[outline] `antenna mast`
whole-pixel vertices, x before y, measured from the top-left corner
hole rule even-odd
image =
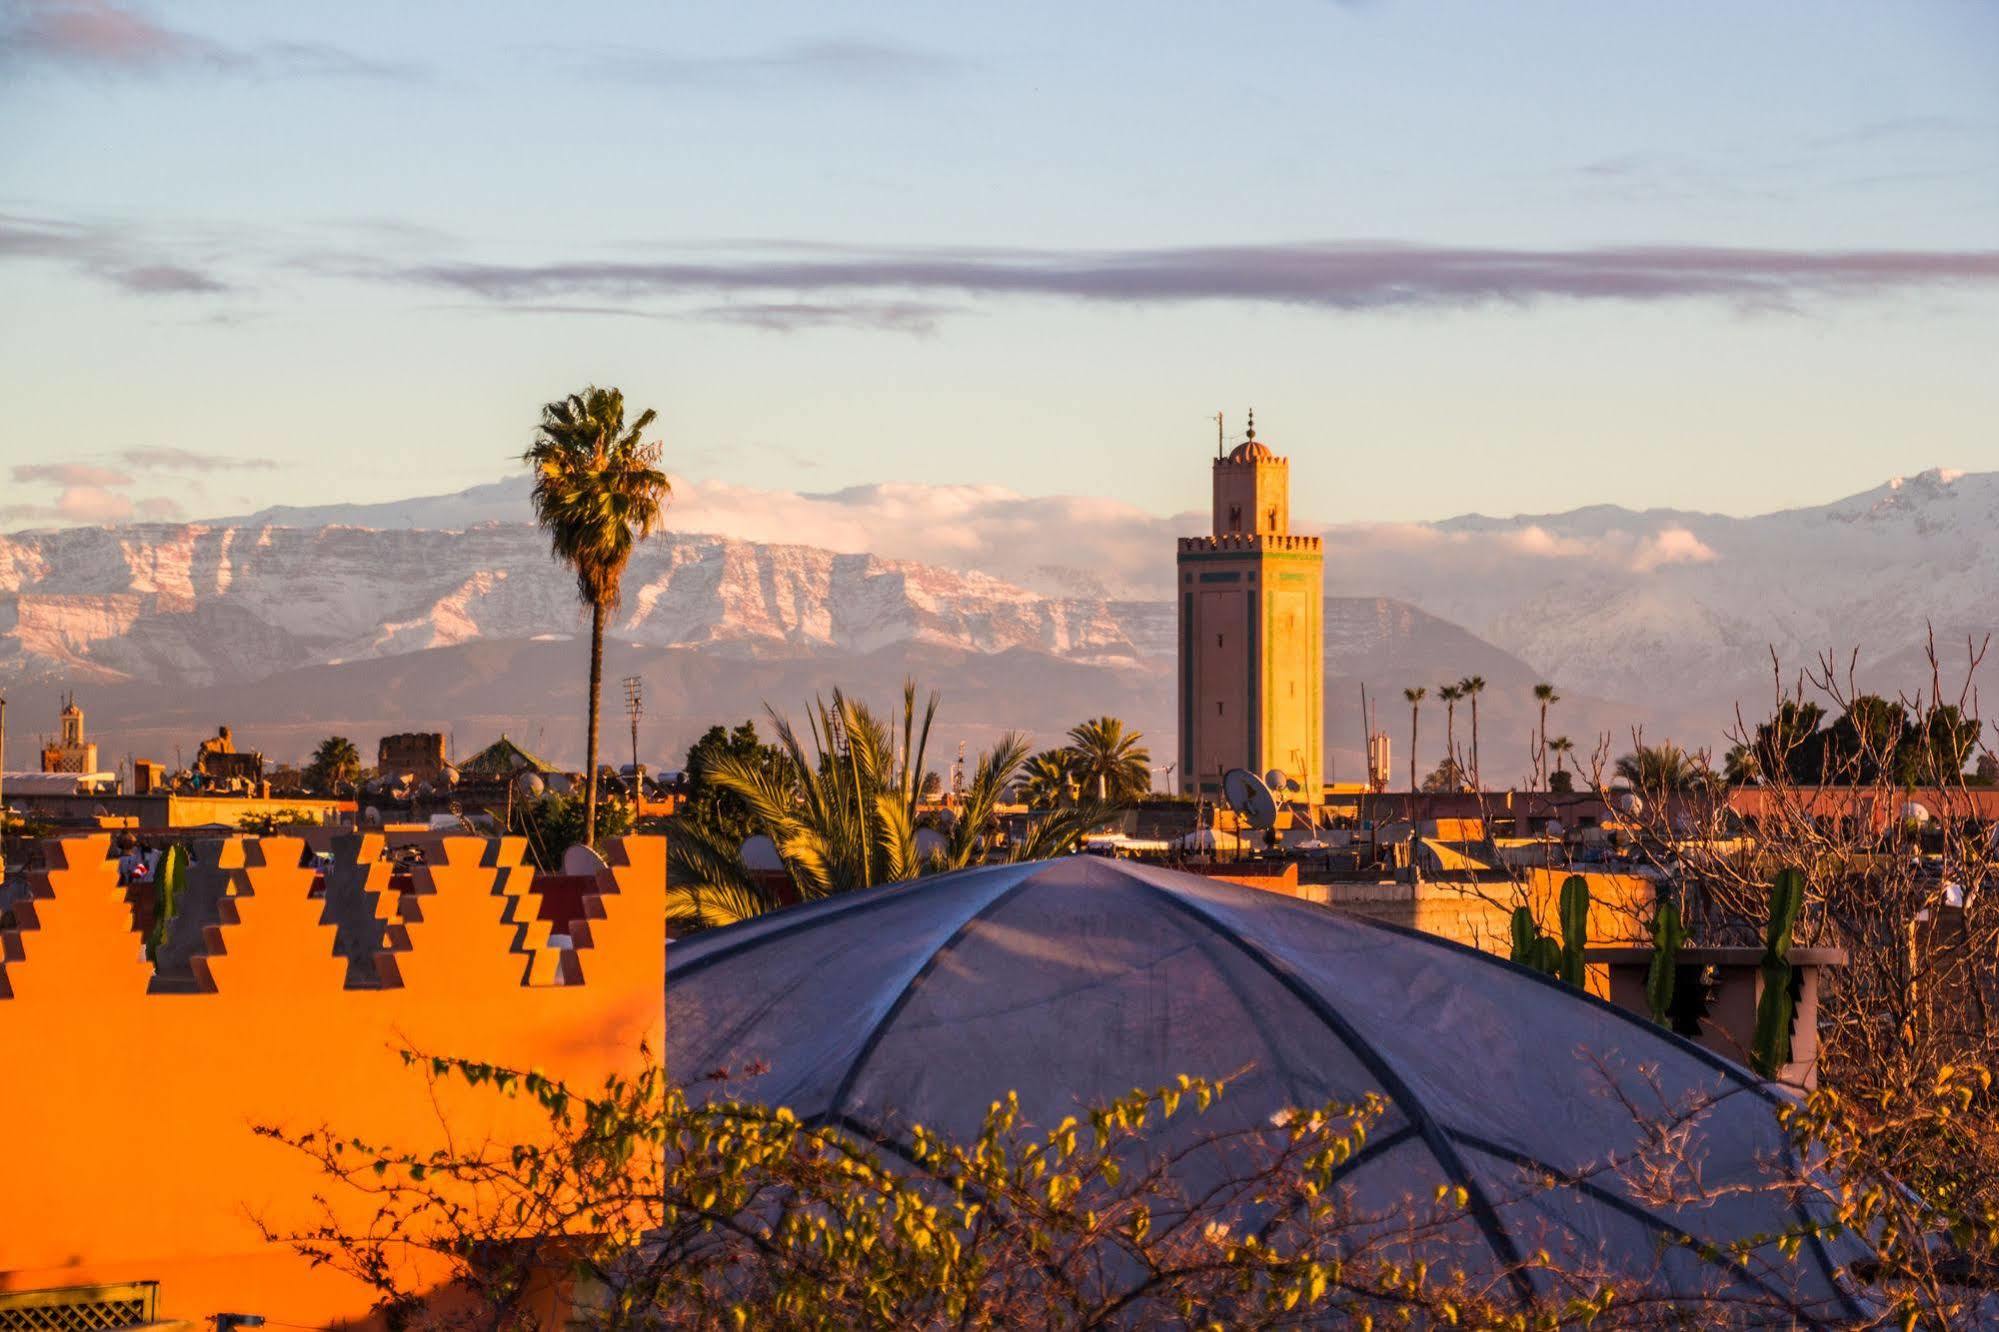
[[[1218,411],[1216,415],[1217,427],[1217,461],[1221,461],[1225,455],[1225,442],[1224,419],[1223,413]]]
[[[630,676],[623,679],[626,709],[630,726],[632,761],[632,788],[635,798],[639,791],[640,773],[638,755],[638,736],[639,724],[643,714],[643,682],[640,676]]]

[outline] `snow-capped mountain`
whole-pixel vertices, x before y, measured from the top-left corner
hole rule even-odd
[[[583,625],[572,579],[551,560],[543,534],[526,524],[483,523],[463,531],[191,524],[74,529],[0,537],[0,669],[18,679],[50,676],[200,685],[259,679],[288,669],[391,656],[483,639],[525,639],[573,634]],[[642,545],[629,567],[611,636],[630,644],[704,647],[722,655],[871,651],[893,643],[914,642],[987,653],[1024,648],[1071,660],[1132,660],[1160,645],[1134,642],[1110,602],[1039,596],[985,575],[789,545],[759,545],[709,536],[669,535]],[[1132,618],[1144,637],[1157,637],[1142,612]]]
[[[1790,677],[1822,653],[1861,649],[1860,684],[1891,693],[1929,686],[1920,651],[1932,627],[1959,683],[1964,642],[1999,628],[1999,475],[1934,471],[1829,504],[1747,518],[1602,506],[1560,514],[1326,527],[1328,740],[1358,749],[1358,684],[1386,706],[1408,685],[1486,674],[1489,724],[1526,733],[1510,696],[1548,679],[1570,699],[1564,724],[1579,737],[1638,726],[1694,744],[1719,743],[1739,699],[1753,716],[1770,700],[1773,649]],[[677,532],[645,544],[634,559],[610,639],[680,681],[691,726],[705,702],[736,709],[727,681],[796,684],[850,662],[944,660],[988,714],[966,719],[992,729],[1039,719],[1043,694],[1148,716],[1158,744],[1171,743],[1173,536],[1203,527],[1200,516],[1158,517],[1113,500],[1025,497],[992,487],[869,486],[814,496],[680,482],[669,517]],[[524,481],[387,504],[285,509],[216,522],[26,532],[0,537],[0,686],[125,688],[134,719],[198,688],[219,705],[253,681],[275,726],[286,689],[318,690],[316,671],[336,668],[353,698],[382,694],[382,719],[487,715],[457,693],[427,709],[420,670],[367,670],[427,652],[571,637],[584,627],[572,584],[528,519]],[[518,687],[530,712],[552,687],[531,670]],[[540,663],[557,655],[507,649],[511,661]],[[301,726],[314,700],[296,700]]]
[[[1833,503],[1748,517],[1597,505],[1560,514],[1459,517],[1428,524],[1297,525],[1325,536],[1328,595],[1396,598],[1457,624],[1577,691],[1726,711],[1738,696],[1760,704],[1770,693],[1773,649],[1789,678],[1827,651],[1843,657],[1856,648],[1889,691],[1928,683],[1913,666],[1932,627],[1946,656],[1961,661],[1964,641],[1999,628],[1999,474],[1932,470]],[[708,483],[680,484],[674,506],[674,525],[752,540],[784,539],[989,574],[1057,601],[1114,597],[1133,603],[1169,595],[1173,537],[1205,527],[1205,515],[1157,516],[1111,500],[1024,496],[990,487],[864,486],[823,494],[764,492]],[[415,527],[526,520],[526,486],[524,480],[391,505],[267,511],[247,521]],[[1155,628],[1143,631],[1120,614],[1140,651],[1166,650]]]

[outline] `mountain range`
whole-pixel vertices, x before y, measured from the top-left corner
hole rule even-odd
[[[1490,684],[1480,709],[1488,775],[1514,776],[1528,766],[1535,681],[1550,680],[1564,693],[1550,729],[1627,748],[1632,727],[1695,744],[1719,744],[1738,700],[1750,714],[1769,706],[1774,650],[1786,679],[1821,653],[1861,650],[1862,684],[1892,692],[1929,685],[1920,650],[1931,627],[1962,678],[1963,644],[1999,623],[1999,475],[1926,472],[1832,504],[1751,517],[1597,506],[1561,514],[1311,527],[1326,537],[1328,740],[1336,776],[1358,775],[1364,684],[1405,768],[1408,715],[1401,688],[1482,673]],[[387,504],[282,508],[205,522],[23,532],[0,537],[0,681],[16,702],[16,727],[53,724],[57,691],[78,689],[109,752],[164,758],[225,720],[270,755],[293,758],[330,730],[353,735],[366,751],[380,731],[442,727],[463,750],[502,729],[563,759],[580,759],[580,617],[572,586],[529,521],[524,479]],[[706,724],[756,715],[765,701],[791,713],[835,683],[886,696],[908,671],[945,691],[939,741],[981,743],[1002,728],[1026,728],[1046,743],[1083,715],[1112,711],[1148,732],[1160,765],[1172,758],[1172,537],[1204,527],[1201,515],[1157,516],[1110,499],[1025,497],[993,487],[866,486],[816,496],[679,481],[668,534],[641,547],[627,576],[606,675],[639,674],[648,682],[641,757],[665,767]],[[1422,719],[1422,766],[1441,758],[1443,717],[1433,698]]]

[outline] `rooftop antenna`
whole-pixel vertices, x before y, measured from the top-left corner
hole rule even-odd
[[[1216,415],[1217,427],[1217,461],[1223,460],[1225,452],[1224,414],[1218,411]]]
[[[638,741],[639,724],[643,714],[643,682],[640,676],[630,676],[623,679],[627,715],[630,723],[633,791],[637,793],[639,778]]]
[[[1360,684],[1361,707],[1363,726],[1363,767],[1370,785],[1374,774],[1372,751],[1372,730],[1366,686],[1364,680]]]

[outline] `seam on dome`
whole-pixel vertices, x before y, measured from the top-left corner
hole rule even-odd
[[[1444,1128],[1430,1113],[1383,1055],[1357,1032],[1346,1019],[1307,986],[1287,964],[1235,934],[1189,899],[1159,884],[1141,878],[1164,900],[1232,943],[1297,997],[1358,1060],[1383,1084],[1382,1088],[1423,1140],[1446,1178],[1465,1190],[1471,1214],[1487,1242],[1503,1265],[1523,1303],[1531,1302],[1535,1294],[1532,1284],[1521,1269],[1522,1257],[1490,1201],[1457,1152]]]
[[[1688,1039],[1590,993],[1573,989],[1557,978],[1453,940],[1359,914],[1343,912],[1343,919],[1414,942],[1462,954],[1594,1006],[1597,1011],[1644,1031],[1720,1074],[1738,1088],[1775,1108],[1784,1105],[1786,1100],[1744,1069]],[[1862,1316],[1860,1308],[1837,1277],[1834,1263],[1802,1202],[1791,1209],[1807,1230],[1807,1242],[1822,1272],[1852,1317]],[[1803,1162],[1787,1140],[1783,1159],[1803,1170]]]
[[[919,968],[906,980],[889,1007],[869,1031],[823,1111],[816,1118],[846,1118],[845,1104],[855,1084],[884,1037],[921,985],[933,972],[940,961],[968,936],[975,926],[1024,888],[1038,879],[1051,862],[1043,862],[1042,867],[1023,874],[1019,878],[970,912],[942,942],[932,949]]]
[[[1787,1316],[1804,1320],[1809,1326],[1820,1327],[1824,1322],[1810,1318],[1799,1305],[1763,1276],[1749,1268],[1746,1259],[1731,1263],[1711,1259],[1702,1254],[1698,1237],[1619,1194],[1597,1184],[1592,1180],[1557,1168],[1533,1156],[1466,1132],[1447,1130],[1458,1143],[1478,1153],[1532,1171],[1539,1172],[1617,1212],[1683,1242],[1688,1252],[1707,1265],[1733,1273],[1751,1282],[1782,1304]],[[1828,1275],[1828,1284],[1842,1303],[1847,1303],[1838,1283]]]
[[[667,985],[698,973],[720,961],[734,957],[765,944],[781,940],[826,921],[851,919],[905,901],[920,884],[921,880],[906,880],[859,891],[874,893],[868,900],[857,902],[840,902],[837,897],[818,899],[834,905],[835,909],[808,913],[748,938],[724,943],[676,966],[672,958],[673,948],[668,944]],[[993,873],[1014,866],[991,866],[959,871],[965,875]],[[780,912],[798,908],[779,908]]]

